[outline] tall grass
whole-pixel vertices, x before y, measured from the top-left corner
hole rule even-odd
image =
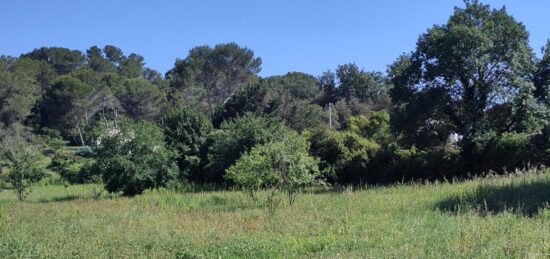
[[[550,253],[550,210],[545,204],[548,198],[547,184],[550,177],[548,173],[474,180],[454,184],[448,183],[414,184],[370,188],[359,190],[347,188],[337,192],[308,193],[300,195],[293,206],[284,204],[271,216],[261,204],[251,201],[247,195],[234,191],[199,191],[191,193],[181,193],[169,190],[151,190],[140,196],[129,198],[114,195],[98,194],[99,185],[53,186],[40,186],[35,188],[26,202],[16,202],[12,193],[0,193],[0,215],[4,215],[4,225],[0,229],[0,258],[21,257],[27,258],[42,257],[56,258],[79,257],[175,257],[184,258],[207,257],[243,257],[262,258],[285,257],[391,257],[395,258],[456,257],[478,258],[527,257],[548,257]]]

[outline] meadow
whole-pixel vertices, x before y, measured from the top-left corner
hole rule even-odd
[[[389,187],[375,187],[356,189],[350,187],[335,191],[320,191],[301,194],[293,205],[283,204],[272,214],[240,191],[196,191],[183,193],[165,189],[153,190],[131,198],[103,193],[101,185],[46,185],[34,187],[27,201],[18,202],[15,195],[9,191],[0,192],[0,258],[60,258],[153,257],[157,258],[238,257],[260,258],[285,257],[331,257],[438,258],[443,257],[490,258],[534,258],[550,256],[550,171],[449,183],[439,182],[420,184],[401,184]]]

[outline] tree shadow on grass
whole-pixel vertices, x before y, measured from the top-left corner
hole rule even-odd
[[[447,212],[459,214],[465,212],[474,211],[484,216],[501,213],[507,211],[520,215],[530,217],[538,215],[541,210],[545,208],[550,208],[550,177],[546,176],[540,176],[532,179],[515,179],[510,182],[496,183],[482,183],[474,190],[468,193],[452,196],[435,204],[436,209]]]
[[[84,198],[78,195],[68,195],[64,196],[58,196],[50,198],[42,198],[37,200],[38,203],[60,202],[67,202],[77,200],[84,199]]]

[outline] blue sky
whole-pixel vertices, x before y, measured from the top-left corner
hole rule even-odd
[[[60,46],[83,51],[93,45],[103,46],[107,44],[117,45],[127,53],[134,52],[144,56],[147,65],[163,73],[171,68],[176,58],[184,58],[191,47],[200,45],[233,42],[252,49],[264,60],[261,75],[265,76],[285,73],[291,71],[299,71],[317,75],[340,64],[354,62],[363,69],[383,71],[400,53],[412,51],[419,35],[435,24],[444,24],[453,11],[453,6],[464,6],[462,0],[419,0],[415,1],[399,0],[278,0],[210,0],[182,1],[78,0],[28,0],[20,1],[0,0],[0,54],[16,56],[42,46]],[[531,35],[531,45],[537,54],[550,36],[549,17],[550,1],[528,0],[484,0],[493,7],[506,6],[509,13],[525,24]]]

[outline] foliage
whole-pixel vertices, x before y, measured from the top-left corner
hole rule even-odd
[[[434,26],[419,38],[416,50],[408,55],[401,56],[391,67],[389,73],[394,86],[392,93],[395,109],[395,128],[411,142],[431,147],[442,144],[450,133],[456,132],[464,137],[460,144],[466,160],[471,158],[475,139],[484,132],[494,130],[488,120],[488,112],[492,106],[512,102],[520,94],[524,94],[523,100],[533,94],[533,83],[528,79],[534,68],[534,56],[528,44],[528,33],[523,25],[507,13],[505,9],[493,9],[476,1],[466,1],[466,8],[457,8],[446,24]],[[512,120],[512,127],[537,115],[530,113]]]
[[[38,166],[37,161],[41,158],[38,149],[33,142],[31,135],[19,126],[15,125],[14,128],[8,129],[6,133],[2,137],[2,141],[0,147],[0,162],[5,160],[6,166],[9,171],[7,174],[7,180],[17,194],[18,199],[22,201],[26,198],[29,192],[29,188],[43,177],[44,174],[44,170]]]
[[[0,123],[8,127],[16,123],[22,123],[31,113],[31,109],[35,104],[39,97],[40,91],[39,87],[33,78],[25,74],[18,71],[13,72],[0,70]]]
[[[368,167],[369,162],[380,148],[378,144],[353,132],[346,131],[342,132],[335,131],[325,127],[321,127],[312,130],[309,134],[309,140],[311,143],[311,153],[321,159],[320,167],[327,181],[331,183],[337,182],[341,184],[356,183],[365,183],[368,178],[370,173]]]
[[[178,165],[181,171],[189,174],[192,178],[197,176],[200,170],[199,166],[200,160],[199,156],[201,147],[205,142],[207,137],[213,129],[212,124],[209,119],[205,116],[188,108],[184,108],[182,109],[174,110],[165,115],[163,122],[164,132],[168,146],[173,149],[178,153]]]
[[[124,82],[122,88],[118,90],[115,94],[121,105],[125,113],[132,119],[136,121],[157,121],[160,116],[160,104],[163,100],[164,96],[157,86],[146,80],[141,78],[129,79]]]
[[[280,141],[254,146],[250,151],[246,153],[233,165],[226,170],[226,177],[243,188],[253,196],[261,188],[274,189],[286,192],[290,205],[294,202],[296,194],[304,187],[315,185],[320,183],[318,179],[319,174],[318,163],[318,159],[309,155],[309,144],[306,139],[294,133],[295,134],[288,134]],[[271,204],[276,201],[271,200]]]
[[[220,130],[212,132],[204,144],[201,150],[201,161],[204,163],[202,179],[211,182],[223,182],[225,170],[241,157],[242,154],[250,150],[253,146],[283,139],[288,129],[275,119],[260,117],[255,116],[251,114],[245,114],[245,115],[223,123]]]
[[[228,43],[226,44],[218,44],[212,48],[209,46],[201,46],[191,49],[185,59],[178,59],[175,64],[173,69],[167,72],[167,76],[171,81],[171,86],[185,92],[187,96],[192,97],[192,105],[197,108],[201,108],[213,118],[214,112],[217,108],[225,103],[239,88],[252,80],[261,69],[261,58],[255,57],[253,51],[245,47],[241,47],[234,43]]]
[[[389,115],[386,111],[382,110],[382,111],[373,112],[369,119],[368,117],[362,115],[352,116],[348,118],[347,122],[346,129],[352,132],[362,136],[373,140],[379,144],[387,145],[391,142],[393,138],[391,134],[389,125],[390,119]]]
[[[63,151],[59,151],[53,155],[52,159],[48,168],[53,171],[58,173],[61,178],[69,183],[73,184],[77,184],[98,182],[99,175],[95,166],[95,162],[91,159],[86,159],[76,154],[72,154],[71,152]]]
[[[175,161],[175,154],[166,147],[164,141],[164,136],[161,129],[150,123],[145,122],[136,124],[134,127],[124,127],[119,133],[105,137],[97,151],[96,160],[96,164],[98,171],[102,176],[107,191],[112,192],[117,192],[121,191],[124,195],[133,195],[140,194],[146,189],[163,187],[171,180],[175,179],[178,175],[178,170]]]
[[[78,138],[81,145],[85,145],[84,129],[89,123],[92,117],[99,108],[96,104],[97,100],[97,92],[94,87],[84,82],[77,78],[67,75],[58,77],[50,89],[46,92],[44,102],[44,111],[47,116],[42,118],[45,123],[55,129],[60,130],[64,137]]]

